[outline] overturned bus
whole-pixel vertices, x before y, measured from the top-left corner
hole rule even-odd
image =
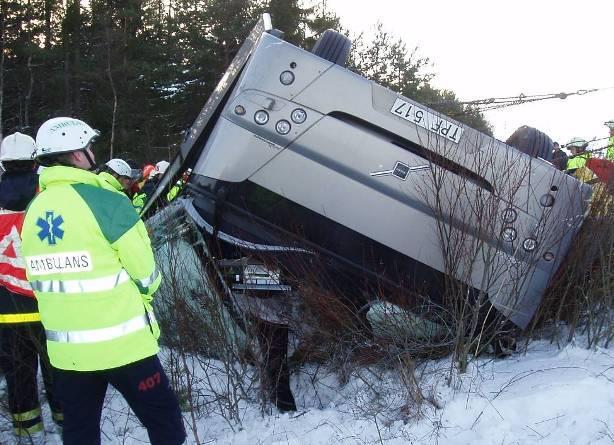
[[[429,320],[442,321],[450,310],[450,295],[472,302],[481,301],[485,318],[496,314],[524,329],[532,319],[552,278],[563,261],[587,211],[592,188],[550,165],[551,139],[530,127],[510,146],[367,79],[344,67],[351,46],[348,38],[328,30],[310,52],[284,41],[266,13],[249,35],[184,139],[179,151],[145,210],[151,209],[186,169],[192,168],[189,184],[172,208],[181,207],[205,239],[214,270],[228,294],[300,292],[301,280],[309,270],[318,269],[315,284],[352,302],[358,313],[375,301],[388,300]]]

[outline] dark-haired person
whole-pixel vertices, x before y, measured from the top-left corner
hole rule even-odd
[[[561,148],[558,142],[553,142],[553,149],[552,164],[558,169],[562,171],[566,169],[568,160],[568,156]]]

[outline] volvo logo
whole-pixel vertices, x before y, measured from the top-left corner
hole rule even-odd
[[[420,165],[411,167],[403,162],[397,161],[393,169],[391,170],[378,171],[370,173],[370,176],[374,177],[391,175],[398,178],[402,180],[406,180],[407,176],[412,172],[421,171],[430,169],[429,164]]]

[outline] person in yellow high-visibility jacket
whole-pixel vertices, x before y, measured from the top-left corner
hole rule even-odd
[[[162,177],[166,171],[169,165],[169,162],[164,160],[156,163],[154,168],[138,193],[133,196],[132,202],[134,207],[137,211],[140,214],[157,187]],[[165,204],[169,202],[161,199],[159,204]]]
[[[582,138],[574,137],[565,145],[571,152],[567,162],[566,171],[574,176],[578,179],[584,182],[590,181],[594,176],[593,172],[585,165],[592,155],[586,151],[588,146],[588,142]]]
[[[187,169],[182,176],[169,191],[166,196],[167,201],[170,202],[174,200],[183,190],[189,179],[192,169]]]
[[[121,159],[115,158],[105,163],[101,168],[99,175],[108,185],[110,190],[116,191],[126,195],[128,197],[127,193],[133,181],[132,178],[132,170],[128,163]]]
[[[80,120],[63,117],[48,120],[38,129],[36,160],[47,167],[40,175],[40,192],[28,207],[22,229],[22,246],[28,280],[38,300],[41,319],[45,329],[49,358],[54,367],[58,393],[64,409],[63,443],[68,445],[99,444],[101,412],[108,384],[114,386],[124,397],[136,415],[146,428],[151,444],[180,445],[186,438],[178,402],[157,356],[159,328],[152,310],[153,294],[160,285],[161,277],[157,269],[146,228],[125,196],[107,188],[100,177],[90,171],[95,165],[91,145],[98,132]]]

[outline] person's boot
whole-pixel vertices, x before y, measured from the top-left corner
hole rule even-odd
[[[25,442],[26,444],[30,445],[45,445],[46,441],[46,435],[44,430],[41,431],[33,434],[29,437],[30,442]]]
[[[23,430],[16,431],[15,440],[15,445],[45,445],[46,441],[45,429],[41,429],[36,431],[30,432]]]

